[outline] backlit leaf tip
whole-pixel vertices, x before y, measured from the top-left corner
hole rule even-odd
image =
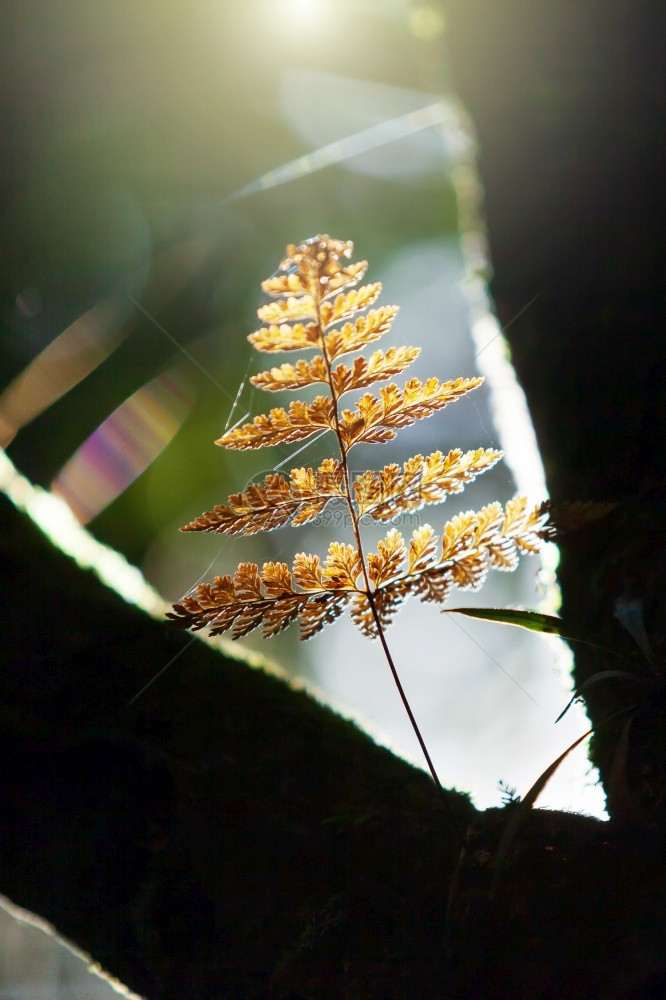
[[[439,450],[425,457],[419,454],[405,461],[402,467],[396,464],[390,464],[375,472],[365,472],[358,476],[352,484],[359,513],[380,521],[388,521],[403,513],[417,511],[427,504],[441,503],[448,495],[460,492],[479,475],[493,467],[501,458],[503,453],[495,449],[478,449],[464,453],[459,449],[453,449],[446,456]]]
[[[346,409],[338,416],[342,443],[346,450],[359,443],[381,443],[395,438],[397,431],[431,415],[483,383],[483,379],[478,377],[457,379],[443,384],[434,377],[422,382],[416,378],[410,379],[401,390],[394,382],[380,389],[378,397],[368,392],[360,398],[353,411]]]
[[[372,638],[389,625],[402,603],[411,596],[441,605],[453,589],[479,589],[490,570],[513,571],[521,555],[536,552],[551,530],[546,504],[532,509],[523,496],[456,515],[445,522],[439,535],[429,523],[420,524],[407,538],[397,526],[390,528],[372,551],[363,552],[362,517],[385,523],[443,501],[496,465],[503,453],[491,448],[441,450],[352,475],[348,455],[355,445],[390,442],[400,430],[433,415],[480,386],[483,380],[476,376],[443,381],[435,377],[394,382],[418,358],[420,348],[407,345],[374,346],[390,332],[399,309],[394,305],[377,305],[381,283],[361,285],[368,263],[352,261],[353,243],[321,234],[298,245],[289,245],[276,273],[261,284],[271,301],[257,309],[261,325],[248,339],[261,354],[298,354],[271,364],[250,378],[254,386],[268,393],[315,388],[307,402],[299,399],[271,408],[223,434],[216,444],[240,451],[304,442],[326,431],[336,454],[315,465],[270,472],[184,525],[183,531],[213,532],[232,536],[316,523],[329,504],[337,504],[350,527],[349,538],[330,542],[326,555],[298,552],[291,562],[241,563],[234,573],[202,584],[175,605],[170,616],[180,627],[241,636],[259,627],[267,637],[296,622],[304,639],[315,635],[347,609],[359,629]],[[357,393],[345,407],[347,395]]]

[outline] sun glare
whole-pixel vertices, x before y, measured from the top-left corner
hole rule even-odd
[[[426,4],[413,8],[409,15],[409,31],[420,41],[432,41],[441,36],[445,29],[446,24],[444,16],[441,11],[430,5]]]
[[[296,14],[305,14],[308,16],[313,16],[321,6],[321,0],[283,0],[283,7]]]
[[[281,35],[281,51],[286,54],[284,47],[288,47],[292,55],[300,50],[303,45],[308,45],[317,37],[323,36],[333,28],[335,21],[334,17],[335,13],[334,5],[324,0],[283,0],[278,4],[271,5],[269,11],[271,30]]]

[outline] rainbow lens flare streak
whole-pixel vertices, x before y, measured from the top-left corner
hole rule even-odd
[[[177,433],[195,401],[193,386],[182,365],[177,365],[154,379],[131,396],[108,417],[87,439],[67,462],[51,484],[52,492],[65,500],[80,523],[86,524],[119,496],[154,460]]]

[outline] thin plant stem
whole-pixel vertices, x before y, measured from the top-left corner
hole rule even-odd
[[[348,462],[348,452],[340,428],[338,398],[333,385],[331,362],[326,348],[320,308],[321,298],[318,278],[314,277],[310,288],[315,302],[322,354],[327,368],[329,390],[334,406],[335,432],[339,449],[345,486],[345,496],[361,564],[365,590],[364,594],[368,601],[383,651],[402,702],[427,764],[429,771],[440,796],[464,844],[466,836],[441,783],[401,682],[398,672],[390,652],[374,600],[365,558],[357,513],[353,504]]]

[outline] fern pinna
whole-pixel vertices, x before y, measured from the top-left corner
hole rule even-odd
[[[354,244],[322,234],[297,246],[290,245],[277,273],[262,283],[262,290],[275,300],[257,310],[264,325],[247,338],[257,350],[265,353],[308,352],[308,356],[264,370],[250,379],[257,388],[272,392],[322,384],[326,391],[311,402],[293,401],[287,409],[277,407],[224,434],[215,444],[240,451],[303,441],[325,430],[336,438],[338,457],[325,459],[318,468],[294,467],[287,476],[275,472],[192,521],[181,530],[247,535],[314,520],[332,500],[348,507],[354,541],[333,541],[323,562],[317,554],[297,553],[290,568],[285,562],[240,563],[234,573],[197,586],[195,593],[182,598],[170,615],[181,627],[241,637],[260,625],[267,637],[298,621],[302,640],[313,636],[347,609],[363,634],[380,638],[395,680],[436,784],[440,785],[403,691],[383,634],[401,604],[410,596],[442,605],[452,589],[479,589],[491,568],[513,571],[521,553],[535,553],[548,533],[546,505],[530,508],[524,496],[459,514],[445,523],[440,540],[429,523],[414,529],[408,543],[398,529],[392,526],[373,552],[364,552],[360,527],[361,517],[384,523],[462,491],[466,484],[495,464],[503,453],[494,449],[437,451],[352,477],[348,456],[356,444],[390,442],[400,429],[425,418],[480,386],[482,377],[447,380],[410,378],[401,388],[390,379],[403,373],[419,354],[419,348],[404,346],[358,354],[388,332],[398,311],[396,306],[373,307],[382,289],[379,282],[356,287],[367,271],[367,262],[350,262]],[[388,382],[375,393],[364,392],[351,409],[340,405],[345,394]]]

